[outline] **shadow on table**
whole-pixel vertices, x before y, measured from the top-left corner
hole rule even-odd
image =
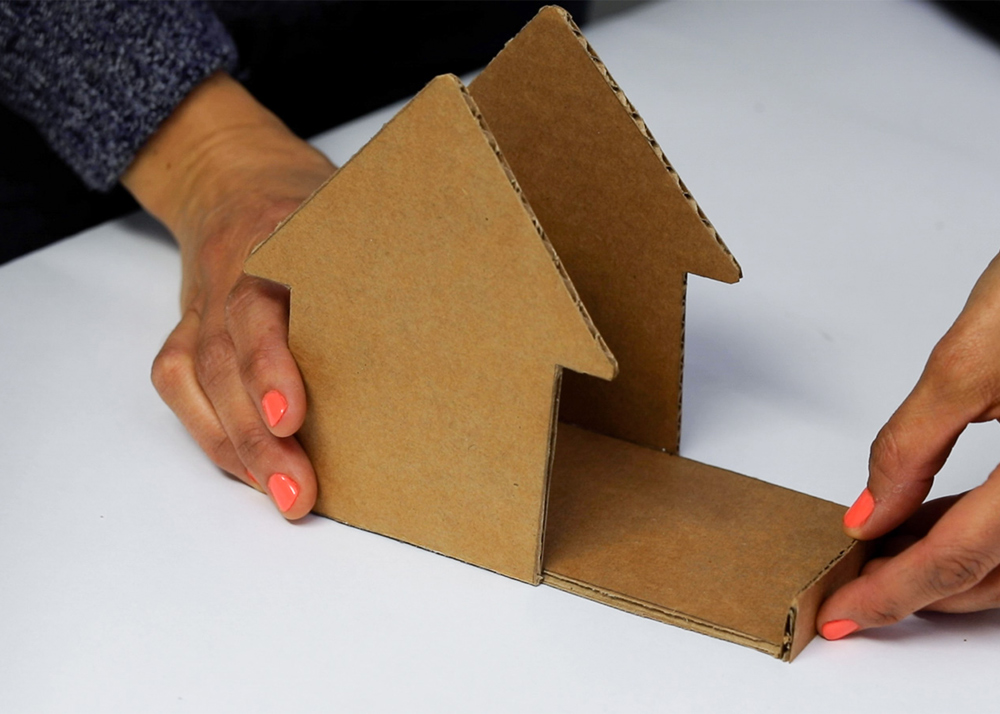
[[[933,635],[948,635],[966,638],[970,635],[981,634],[993,637],[1000,629],[1000,610],[989,610],[981,612],[956,614],[929,612],[921,612],[893,626],[863,631],[854,636],[884,642],[899,642],[918,639]]]
[[[723,425],[731,423],[734,401],[744,402],[780,412],[795,415],[799,420],[847,418],[849,409],[830,388],[830,377],[818,361],[805,358],[813,348],[812,335],[787,323],[780,325],[748,324],[723,317],[709,325],[699,325],[698,331],[689,333],[685,350],[683,418],[683,439],[686,447],[704,438],[715,439]]]

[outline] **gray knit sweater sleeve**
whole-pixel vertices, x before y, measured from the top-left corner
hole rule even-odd
[[[0,0],[0,102],[35,125],[56,153],[91,187],[105,191],[113,187],[140,147],[192,88],[215,71],[235,67],[237,55],[233,40],[205,2],[133,2],[126,0],[27,1]]]

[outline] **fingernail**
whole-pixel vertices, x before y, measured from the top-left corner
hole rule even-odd
[[[828,640],[838,640],[860,629],[860,626],[854,621],[846,619],[827,622],[821,628],[821,635]]]
[[[844,525],[848,528],[853,529],[859,528],[868,520],[872,513],[874,508],[874,499],[868,488],[865,488],[855,502],[845,514],[843,520]]]
[[[279,473],[275,473],[268,479],[268,488],[281,512],[286,512],[292,507],[296,500],[299,493],[299,487],[297,483],[286,475]]]
[[[259,486],[258,482],[248,468],[247,470],[246,468],[245,473],[246,477],[254,484]]]
[[[275,390],[271,390],[264,395],[262,399],[262,406],[270,427],[276,426],[287,410],[287,401],[279,391]]]

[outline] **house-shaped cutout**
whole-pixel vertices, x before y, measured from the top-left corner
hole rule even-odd
[[[827,592],[857,574],[862,554],[842,532],[840,506],[677,456],[686,273],[735,282],[741,271],[627,100],[564,10],[544,8],[467,89],[451,75],[436,78],[249,257],[246,271],[291,287],[290,342],[306,384],[310,410],[300,436],[320,479],[316,512],[532,583],[543,582],[622,609],[745,644],[788,661],[813,637],[815,612]]]

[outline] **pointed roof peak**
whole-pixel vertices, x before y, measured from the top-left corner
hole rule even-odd
[[[666,156],[644,121],[567,11],[555,5],[542,7],[534,18],[512,39],[471,85],[472,95],[487,108],[486,114],[492,124],[497,124],[505,150],[511,153],[510,140],[505,131],[505,110],[497,107],[497,95],[514,98],[505,87],[498,91],[492,86],[499,74],[503,83],[514,78],[525,78],[525,84],[546,84],[545,74],[559,64],[558,81],[565,81],[562,70],[569,70],[574,61],[571,53],[556,54],[567,47],[566,39],[572,37],[581,50],[578,54],[586,57],[620,104],[623,116],[627,116],[654,156],[659,167],[664,171],[700,226],[700,231],[686,230],[683,235],[688,245],[686,271],[727,282],[737,282],[742,276],[741,268]],[[547,100],[552,106],[547,120],[553,122],[568,121],[580,123],[580,113],[575,117],[569,116],[573,110],[554,98],[559,93],[546,92]],[[512,161],[520,177],[522,170],[517,161]],[[518,71],[511,71],[511,65],[522,64]],[[626,171],[635,168],[634,162],[628,162]],[[609,181],[617,181],[621,177],[611,176]],[[545,60],[559,57],[550,64]]]
[[[410,292],[407,307],[423,301],[428,312],[457,314],[466,309],[486,311],[479,319],[509,321],[508,330],[531,332],[536,357],[609,380],[617,374],[617,363],[600,335],[472,97],[457,77],[443,74],[433,80],[366,145],[250,255],[247,271],[291,286],[305,288],[307,299],[315,299],[318,286],[303,287],[322,277],[315,263],[332,261],[367,294],[376,288],[387,293]],[[440,293],[468,291],[461,300],[447,302]],[[376,256],[371,249],[376,240],[381,248]],[[441,274],[438,261],[450,263]]]

